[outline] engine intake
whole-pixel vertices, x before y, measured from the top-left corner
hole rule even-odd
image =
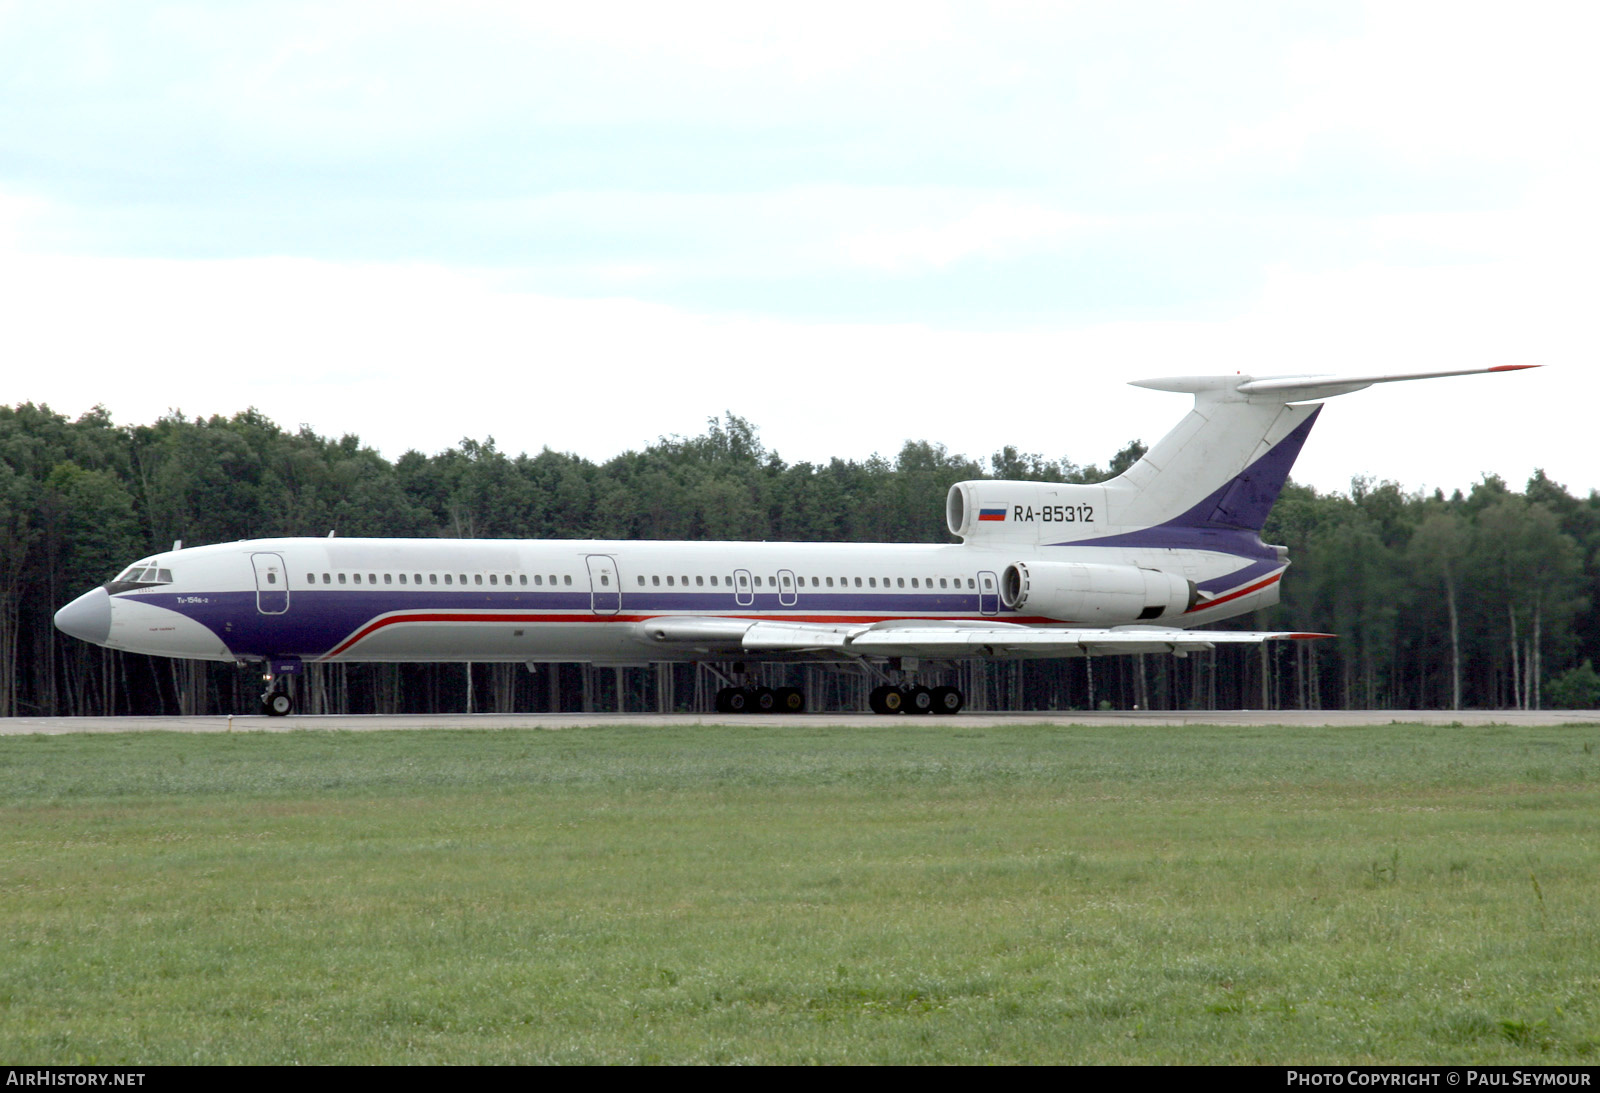
[[[1198,602],[1200,595],[1195,582],[1170,573],[1126,565],[1046,561],[1018,562],[1007,565],[1001,576],[1000,597],[1006,608],[1059,621],[1089,623],[1109,626],[1181,616]]]

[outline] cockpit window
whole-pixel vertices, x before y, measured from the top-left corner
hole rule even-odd
[[[151,586],[173,583],[172,571],[167,568],[159,568],[145,561],[141,561],[129,567],[115,578],[112,584],[123,586],[124,589],[137,586]]]

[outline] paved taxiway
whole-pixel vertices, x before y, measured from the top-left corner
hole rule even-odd
[[[367,731],[421,729],[534,729],[553,730],[614,725],[662,725],[724,724],[760,727],[799,722],[866,728],[921,724],[971,727],[1039,723],[1058,725],[1284,725],[1295,727],[1379,725],[1401,722],[1444,726],[1499,724],[1524,727],[1566,724],[1600,724],[1600,711],[1382,711],[1133,711],[1089,714],[1080,712],[966,713],[949,717],[883,717],[871,714],[821,713],[790,715],[752,715],[613,713],[406,715],[293,715],[282,718],[251,716],[0,718],[0,735],[99,733],[154,731],[201,732],[283,732],[301,730]]]

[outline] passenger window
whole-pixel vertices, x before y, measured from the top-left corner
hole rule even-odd
[[[543,581],[542,575],[534,575],[534,584],[537,586],[542,585]],[[641,582],[642,584],[642,577]]]
[[[600,582],[602,586],[609,586],[609,574],[602,573],[601,576],[601,582]]]
[[[572,579],[571,575],[565,575],[563,579],[565,584],[569,586],[572,584]]]
[[[689,586],[690,581],[688,576],[686,575],[681,577],[681,584],[686,587]]]
[[[438,582],[438,574],[429,574],[429,585],[436,585]]]
[[[703,587],[705,583],[704,577],[698,574],[695,578],[695,583],[697,587]]]
[[[911,580],[911,585],[914,589],[919,587],[918,578],[914,577]]]
[[[715,575],[711,575],[710,582],[712,587],[718,587],[718,577]]]
[[[811,579],[812,587],[819,587],[820,582],[817,577],[813,576]]]
[[[452,575],[447,573],[444,576],[444,582],[447,586],[452,584]]]
[[[519,584],[525,587],[528,583],[528,578],[526,574],[519,574]]]
[[[651,580],[653,586],[660,586],[661,581],[659,575],[652,575]]]
[[[342,571],[338,576],[338,583],[342,585],[347,583],[347,575]]]
[[[834,578],[830,576],[826,578],[826,587],[830,588],[834,587]]]
[[[322,577],[322,583],[327,584],[332,584],[332,579],[330,573],[324,573]]]
[[[645,578],[642,574],[637,577],[637,582],[640,587],[644,586],[646,582]]]
[[[389,585],[393,583],[393,579],[392,574],[386,573],[384,576],[384,581],[385,585]]]
[[[481,586],[483,583],[483,574],[475,574],[473,577],[473,583]],[[465,583],[466,578],[463,574],[463,583]]]
[[[939,585],[941,589],[947,588],[946,578],[939,578]]]
[[[902,576],[901,578],[897,578],[897,587],[901,588],[905,588],[905,580]]]
[[[876,577],[868,577],[868,583],[870,587],[875,588],[877,587]]]
[[[859,577],[854,578],[855,587],[859,588],[862,587],[862,579]]]
[[[306,578],[308,584],[315,584],[315,573],[307,573]]]
[[[674,578],[672,575],[668,575],[666,579],[668,587],[674,586]]]

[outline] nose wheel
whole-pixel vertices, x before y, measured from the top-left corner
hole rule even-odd
[[[270,684],[268,690],[262,694],[260,702],[262,712],[268,716],[281,717],[290,714],[295,705],[286,680],[280,677]]]

